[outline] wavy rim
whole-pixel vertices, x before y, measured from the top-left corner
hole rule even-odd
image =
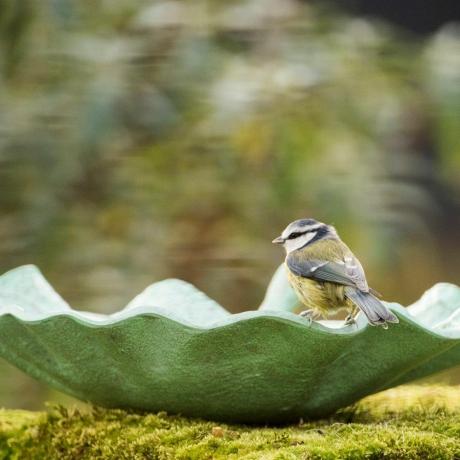
[[[239,322],[250,322],[262,319],[268,319],[279,322],[300,326],[306,330],[325,335],[338,335],[357,336],[374,327],[368,324],[366,320],[361,316],[362,321],[358,321],[358,328],[352,325],[340,327],[328,327],[327,323],[343,323],[343,321],[326,321],[318,322],[314,321],[310,324],[309,320],[288,312],[251,311],[235,314],[230,317],[207,326],[198,326],[182,319],[176,318],[172,315],[143,311],[142,307],[131,310],[130,314],[122,318],[112,318],[100,321],[95,321],[81,316],[74,310],[70,313],[59,313],[50,315],[45,318],[34,320],[27,320],[11,313],[3,313],[0,317],[11,317],[25,324],[41,324],[60,319],[69,319],[83,326],[90,328],[106,328],[123,323],[132,319],[146,317],[164,319],[180,325],[188,329],[202,332],[230,327]],[[401,321],[409,324],[432,336],[455,342],[460,340],[460,330],[456,336],[443,334],[425,327],[415,318],[391,308]],[[398,327],[396,324],[388,327]]]
[[[230,314],[222,319],[206,325],[195,324],[180,317],[173,312],[168,312],[165,308],[145,305],[122,310],[108,315],[103,315],[71,309],[58,312],[50,312],[46,317],[32,319],[7,311],[0,313],[0,318],[10,316],[26,324],[38,324],[61,318],[68,318],[84,326],[95,328],[103,328],[118,325],[129,319],[141,317],[155,317],[165,319],[193,330],[200,331],[212,330],[224,328],[240,322],[267,319],[300,326],[306,330],[327,335],[345,335],[349,336],[360,335],[369,328],[375,328],[368,323],[363,315],[359,315],[356,325],[343,325],[343,321],[312,321],[288,311],[270,309],[248,311],[235,314]],[[417,327],[422,331],[438,338],[455,341],[460,339],[460,329],[435,330],[426,326],[419,318],[410,314],[405,308],[398,304],[385,302],[387,306],[398,316],[399,320]],[[33,265],[24,265],[5,272],[0,278],[4,276],[28,267],[32,267],[37,270],[54,294],[65,302],[46,281],[38,268]],[[439,285],[453,286],[460,290],[457,286],[447,283],[439,283],[428,290],[424,295]],[[197,291],[209,299],[206,295],[191,285]],[[165,281],[154,283],[148,287],[156,285]],[[391,329],[399,325],[389,325]]]

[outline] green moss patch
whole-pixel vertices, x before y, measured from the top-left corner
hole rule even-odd
[[[46,413],[6,410],[0,412],[0,459],[238,459],[311,459],[395,458],[453,459],[460,458],[460,388],[444,386],[405,386],[369,397],[329,419],[312,422],[302,421],[298,424],[281,427],[255,427],[219,424],[160,413],[156,414],[143,414],[97,408],[86,411],[56,407]]]

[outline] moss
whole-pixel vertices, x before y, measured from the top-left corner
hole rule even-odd
[[[85,411],[56,407],[45,413],[5,410],[0,412],[0,459],[102,459],[106,458],[129,459],[310,459],[399,458],[449,459],[460,458],[460,388],[442,386],[406,386],[384,392],[365,399],[359,403],[342,411],[329,419],[281,427],[254,427],[220,424],[164,414],[143,414],[97,408]]]

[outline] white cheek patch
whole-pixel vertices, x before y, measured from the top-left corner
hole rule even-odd
[[[302,235],[296,238],[290,240],[286,240],[285,245],[284,245],[287,253],[299,249],[304,246],[310,241],[317,235],[317,232],[310,232]]]

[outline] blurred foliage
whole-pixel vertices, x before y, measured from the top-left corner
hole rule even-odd
[[[290,220],[308,216],[334,224],[365,265],[370,283],[388,299],[409,303],[438,280],[458,282],[460,271],[460,193],[460,34],[452,24],[425,40],[416,40],[386,26],[323,10],[298,1],[253,0],[240,2],[119,1],[5,0],[0,3],[0,271],[25,263],[36,263],[62,295],[75,307],[108,312],[119,309],[149,283],[169,276],[190,281],[234,312],[257,306],[269,278],[284,255],[269,243]]]

